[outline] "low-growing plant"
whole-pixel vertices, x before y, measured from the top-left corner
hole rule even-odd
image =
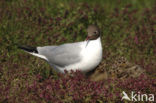
[[[142,93],[156,93],[156,51],[156,11],[155,0],[146,1],[148,0],[137,1],[131,0],[123,1],[119,0],[113,1],[104,0],[94,1],[79,1],[69,0],[71,1],[63,0],[58,1],[48,0],[0,0],[0,73],[0,102],[5,103],[29,103],[31,102],[36,103],[40,102],[47,103],[73,103],[77,102],[92,103],[115,102],[121,102],[122,91],[130,92],[131,91],[138,91]],[[17,45],[30,45],[34,46],[55,45],[70,42],[77,42],[83,40],[86,36],[86,29],[89,24],[97,24],[100,28],[102,36],[103,50],[103,58],[108,65],[107,69],[101,64],[102,69],[106,69],[109,70],[109,65],[115,61],[115,56],[122,56],[126,58],[131,62],[138,65],[147,72],[146,73],[136,78],[131,78],[121,79],[117,78],[113,79],[107,78],[109,79],[98,81],[92,81],[79,71],[63,74],[57,73],[44,61],[23,52],[17,49]]]

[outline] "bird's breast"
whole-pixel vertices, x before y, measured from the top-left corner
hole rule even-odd
[[[94,61],[102,58],[102,49],[101,45],[88,45],[87,49],[86,47],[83,54],[83,57],[87,60],[93,60]]]
[[[102,46],[100,41],[95,41],[93,42],[89,42],[87,46],[88,47],[85,47],[82,53],[83,57],[82,67],[83,71],[86,71],[87,72],[93,69],[101,62],[102,58]]]

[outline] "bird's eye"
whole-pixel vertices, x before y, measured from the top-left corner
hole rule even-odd
[[[97,31],[93,32],[96,34],[99,32]]]

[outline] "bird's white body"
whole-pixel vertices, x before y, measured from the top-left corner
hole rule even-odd
[[[64,67],[63,68],[49,62],[51,66],[55,68],[57,72],[58,71],[64,73],[64,70],[66,70],[70,72],[71,70],[76,71],[74,70],[79,70],[83,72],[87,72],[92,70],[101,62],[102,58],[102,49],[101,38],[99,37],[98,39],[94,40],[90,40],[88,44],[87,45],[87,41],[85,41],[81,43],[80,44],[82,49],[81,53],[80,53],[82,57],[81,61],[74,64],[69,65]]]
[[[98,27],[94,25],[90,25],[87,30],[88,33],[86,41],[79,42],[75,43],[70,43],[64,44],[57,46],[52,46],[34,47],[36,48],[30,47],[19,47],[19,48],[24,50],[29,53],[33,55],[41,58],[45,60],[57,71],[62,73],[66,70],[70,72],[71,70],[75,71],[77,70],[81,71],[85,73],[92,70],[93,69],[101,62],[102,58],[102,46],[101,41],[99,28]]]

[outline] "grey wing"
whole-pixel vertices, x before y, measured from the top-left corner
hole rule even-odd
[[[38,49],[39,53],[39,54],[43,55],[47,58],[50,63],[57,65],[61,67],[67,66],[68,65],[73,64],[81,60],[81,55],[80,53],[82,49],[80,45],[82,44],[80,43],[73,43],[71,44],[66,44],[58,46],[49,46],[41,47]]]

